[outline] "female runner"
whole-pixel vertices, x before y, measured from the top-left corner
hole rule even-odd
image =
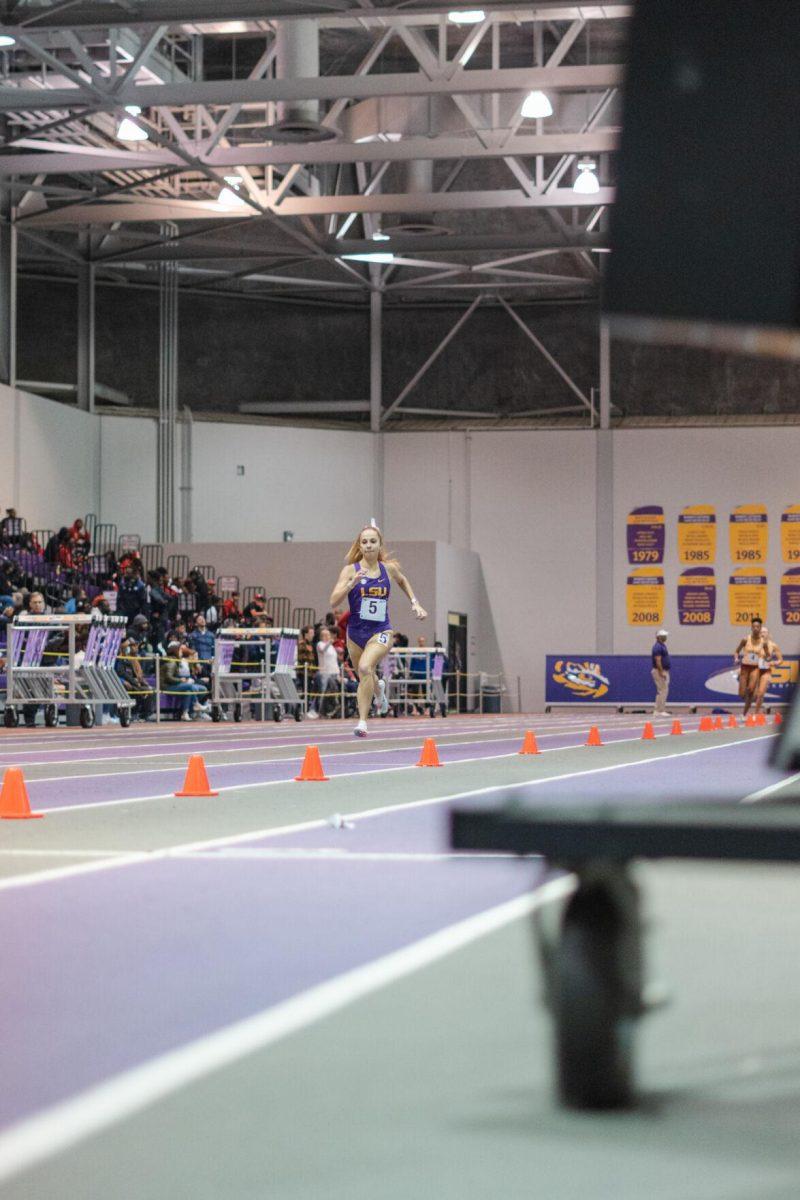
[[[396,583],[410,599],[413,614],[419,619],[425,619],[427,614],[415,597],[412,587],[395,560],[386,557],[382,534],[376,526],[366,526],[355,538],[346,557],[346,563],[331,594],[330,605],[333,610],[347,597],[350,615],[347,627],[347,646],[351,661],[359,677],[357,696],[359,720],[353,734],[358,737],[367,736],[367,719],[377,689],[382,713],[389,708],[385,699],[385,681],[376,677],[377,664],[388,654],[394,638],[388,611],[388,603],[392,582]]]
[[[739,682],[739,696],[744,702],[743,715],[747,715],[751,707],[760,712],[768,685],[772,663],[781,661],[782,657],[777,645],[771,641],[759,617],[754,617],[751,623],[751,630],[748,636],[740,641],[734,654],[734,662],[740,665]]]

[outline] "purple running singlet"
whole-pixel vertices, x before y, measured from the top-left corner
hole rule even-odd
[[[390,631],[391,627],[388,611],[388,602],[391,586],[390,576],[383,562],[379,562],[379,575],[373,579],[362,579],[348,592],[348,602],[350,613],[347,629],[347,637],[362,649],[374,635]],[[361,569],[363,564],[357,564],[357,569]]]

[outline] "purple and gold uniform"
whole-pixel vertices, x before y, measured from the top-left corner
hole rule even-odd
[[[348,592],[348,602],[350,615],[347,627],[347,637],[362,649],[374,635],[392,630],[388,612],[388,602],[391,585],[390,577],[384,562],[378,562],[379,574],[376,578],[362,578]],[[363,564],[356,564],[356,570],[363,570]]]

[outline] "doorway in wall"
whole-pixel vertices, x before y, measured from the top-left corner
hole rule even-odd
[[[450,668],[450,678],[449,682],[451,702],[451,709],[455,701],[455,707],[458,712],[466,712],[468,707],[467,646],[467,614],[448,612],[448,656]]]

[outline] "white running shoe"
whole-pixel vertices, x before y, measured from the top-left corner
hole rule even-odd
[[[306,719],[319,719],[319,714],[316,710],[310,709],[306,713]]]
[[[366,737],[368,732],[366,722],[360,719],[353,732],[355,737]]]
[[[384,716],[388,714],[390,710],[390,704],[386,696],[386,681],[382,678],[378,680],[378,712],[380,716]]]

